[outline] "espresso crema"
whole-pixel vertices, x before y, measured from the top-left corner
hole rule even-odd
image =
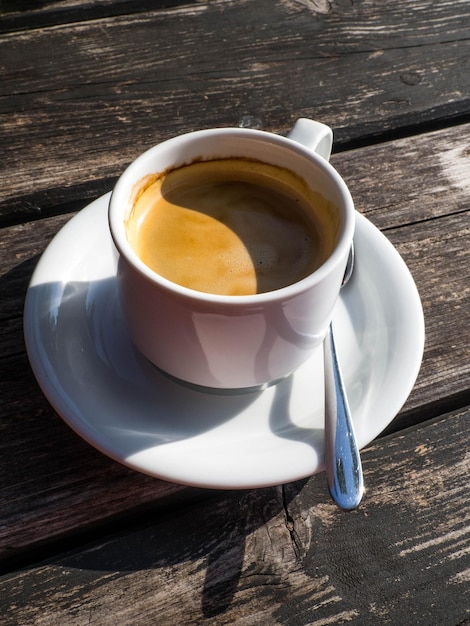
[[[337,240],[339,224],[336,208],[320,194],[310,190],[304,180],[288,170],[256,161],[232,158],[217,160],[196,162],[144,180],[126,224],[127,236],[130,244],[142,261],[155,272],[175,283],[194,290],[215,294],[234,295],[250,295],[279,289],[303,279],[318,268],[330,255]]]

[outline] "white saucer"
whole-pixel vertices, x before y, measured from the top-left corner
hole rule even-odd
[[[293,376],[262,392],[224,394],[206,393],[184,386],[160,373],[133,348],[122,316],[115,280],[117,257],[109,234],[107,219],[109,194],[96,200],[67,223],[52,241],[37,265],[26,297],[24,323],[27,350],[36,378],[54,409],[81,437],[111,458],[146,474],[183,484],[216,488],[248,488],[280,484],[308,476],[323,469],[323,355],[321,347]],[[423,354],[424,324],[420,299],[410,273],[396,250],[374,226],[358,213],[355,238],[356,268],[352,279],[342,293],[334,314],[335,335],[359,444],[364,447],[388,425],[404,403],[416,379]]]

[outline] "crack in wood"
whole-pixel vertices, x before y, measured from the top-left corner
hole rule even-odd
[[[295,556],[298,561],[301,561],[305,551],[303,547],[302,542],[296,530],[294,518],[290,515],[288,501],[286,496],[285,485],[281,486],[283,507],[286,521],[285,525],[290,536],[291,541]]]

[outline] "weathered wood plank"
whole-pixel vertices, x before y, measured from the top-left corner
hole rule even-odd
[[[385,232],[395,228],[415,223],[433,220],[441,216],[458,214],[468,211],[470,192],[470,123],[452,128],[414,136],[332,155],[331,161],[347,183],[358,209],[373,221],[375,225]]]
[[[77,626],[85,623],[118,624],[257,624],[322,626],[326,624],[400,624],[456,626],[470,619],[469,575],[470,567],[470,504],[468,486],[470,459],[468,448],[470,411],[464,411],[419,428],[379,440],[363,456],[368,495],[360,509],[352,514],[340,513],[325,495],[322,475],[280,488],[224,494],[210,504],[190,506],[166,521],[145,517],[137,528],[4,577],[0,581],[4,624],[39,624]]]
[[[190,5],[201,0],[102,0],[98,3],[92,0],[45,0],[41,2],[33,0],[3,0],[0,9],[0,33],[4,33],[57,25],[82,21],[86,21],[119,15],[134,14],[150,10],[161,9],[182,5]]]
[[[468,71],[470,14],[468,2],[417,2],[411,11],[406,0],[397,3],[297,2],[292,0],[223,2],[219,0],[136,14],[1,35],[0,40],[2,71],[0,110],[4,121],[0,133],[3,154],[0,205],[2,216],[35,214],[70,198],[87,184],[94,194],[101,182],[113,180],[136,155],[154,143],[184,131],[202,127],[227,125],[260,127],[284,134],[299,115],[321,119],[335,128],[338,146],[364,136],[469,114],[470,75]]]
[[[421,294],[426,326],[425,362],[412,394],[402,412],[419,413],[422,419],[431,417],[449,409],[454,395],[458,406],[470,402],[470,338],[465,330],[470,324],[470,216],[468,212],[426,222],[423,228],[416,227],[410,230],[398,228],[386,232],[412,270],[416,282]]]

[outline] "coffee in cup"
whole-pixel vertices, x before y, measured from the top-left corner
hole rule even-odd
[[[148,267],[165,278],[187,288],[219,295],[251,295],[280,289],[305,278],[323,264],[334,249],[339,229],[338,210],[318,192],[312,191],[303,179],[288,169],[250,159],[229,158],[206,161],[200,161],[148,177],[140,183],[140,189],[126,223],[127,237],[133,249]]]

